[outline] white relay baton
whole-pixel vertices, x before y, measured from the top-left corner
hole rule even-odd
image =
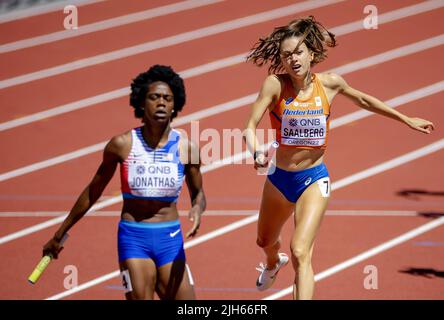
[[[265,159],[267,162],[267,167],[259,168],[257,170],[258,175],[266,175],[274,173],[275,167],[274,165],[270,170],[270,166],[271,162],[275,155],[277,148],[278,150],[279,144],[277,141],[275,141],[270,144],[267,154],[267,156]]]

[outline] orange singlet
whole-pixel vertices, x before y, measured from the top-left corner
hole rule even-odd
[[[302,100],[297,98],[289,75],[287,74],[277,75],[281,83],[282,88],[280,96],[277,103],[270,112],[270,116],[272,128],[276,130],[277,140],[281,145],[296,147],[304,149],[325,149],[327,145],[327,140],[329,128],[330,105],[321,83],[315,73],[313,75],[313,90],[312,95],[308,99]]]

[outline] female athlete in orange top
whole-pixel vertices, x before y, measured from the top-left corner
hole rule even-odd
[[[433,123],[422,119],[409,117],[391,108],[376,98],[350,87],[342,77],[333,73],[312,74],[311,67],[325,59],[327,48],[336,46],[335,37],[311,16],[309,18],[295,19],[285,26],[277,28],[265,39],[260,39],[248,56],[248,60],[259,66],[270,63],[269,76],[265,79],[257,99],[253,105],[245,136],[248,148],[255,156],[255,169],[268,166],[266,152],[260,150],[255,133],[257,126],[267,109],[280,146],[276,153],[276,161],[265,182],[259,216],[257,242],[266,254],[266,265],[261,264],[259,277],[256,283],[258,290],[265,290],[272,285],[280,268],[289,262],[288,256],[280,252],[280,232],[283,225],[294,211],[295,227],[290,246],[295,277],[293,295],[294,299],[312,299],[314,290],[314,276],[311,264],[314,241],[329,200],[330,190],[330,182],[328,172],[322,161],[327,142],[329,126],[330,106],[334,97],[338,94],[346,96],[362,108],[402,122],[414,129],[424,133],[430,133],[433,129]]]

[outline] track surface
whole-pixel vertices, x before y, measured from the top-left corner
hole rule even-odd
[[[392,58],[369,66],[359,63],[356,70],[342,75],[351,85],[386,101],[434,84],[440,87],[432,95],[416,96],[396,106],[403,113],[432,120],[437,128],[431,136],[414,132],[401,124],[375,115],[349,122],[332,129],[326,160],[335,189],[315,246],[313,266],[318,278],[321,272],[430,222],[437,223],[431,230],[415,233],[411,237],[317,280],[315,299],[443,299],[444,272],[443,177],[444,147],[443,114],[439,109],[443,99],[442,68],[443,45],[442,39],[430,48]],[[319,2],[316,8],[291,13],[263,21],[253,19],[248,25],[207,35],[203,28],[291,5],[294,1],[227,0],[213,3],[107,29],[0,54],[0,125],[33,114],[127,87],[133,77],[154,63],[171,65],[179,72],[247,52],[259,37],[297,16],[313,15],[328,28],[339,27],[357,21],[359,26],[352,31],[349,26],[338,33],[339,46],[330,51],[329,59],[315,68],[318,72],[332,69],[401,47],[439,36],[444,28],[444,1],[374,0],[380,16],[415,4],[422,8],[434,4],[435,8],[426,10],[412,9],[413,13],[386,22],[381,18],[378,30],[365,30],[362,26],[366,1]],[[57,228],[58,223],[34,232],[27,232],[11,240],[6,237],[53,219],[54,215],[66,213],[96,170],[101,157],[100,151],[48,164],[40,169],[7,177],[12,171],[106,141],[113,136],[138,125],[128,104],[127,94],[0,131],[0,146],[4,153],[0,165],[0,248],[1,264],[0,299],[46,299],[64,292],[65,266],[77,267],[79,285],[90,283],[85,289],[56,297],[66,299],[124,299],[119,277],[93,284],[89,282],[117,270],[116,234],[120,203],[105,207],[76,225],[59,260],[50,265],[37,285],[31,286],[25,281],[39,258],[42,246]],[[255,290],[256,266],[264,257],[255,243],[256,223],[253,217],[248,223],[199,243],[187,242],[187,259],[194,275],[198,299],[263,299],[290,287],[294,273],[290,265],[282,270],[273,288],[261,293]],[[258,210],[264,177],[256,175],[251,165],[237,164],[219,167],[204,174],[204,184],[208,205],[197,240],[223,227],[247,218]],[[267,71],[240,61],[214,70],[185,77],[188,101],[179,119],[205,109],[256,93]],[[62,31],[63,12],[54,12],[0,24],[0,45]],[[174,3],[170,1],[124,1],[109,0],[79,7],[80,30],[85,25]],[[215,113],[199,120],[200,131],[214,127],[221,135],[224,129],[243,128],[250,106],[246,103],[231,110]],[[440,143],[437,148],[407,161],[401,160],[386,169],[340,185],[343,179],[435,143]],[[104,54],[157,40],[160,48],[103,62]],[[339,97],[333,104],[333,120],[360,110],[351,102]],[[48,69],[99,55],[97,63],[51,75]],[[364,268],[371,265],[377,268],[377,289],[366,289]],[[165,39],[199,29],[196,39],[168,45]],[[117,173],[103,194],[103,201],[120,195]],[[283,251],[288,252],[293,223],[289,220],[283,231]],[[189,208],[188,194],[185,189],[178,204],[183,213]],[[10,80],[39,73],[39,79],[29,81],[24,77],[15,85]],[[182,227],[186,230],[192,225],[182,216]],[[179,126],[190,133],[190,123]],[[291,295],[283,293],[278,299],[290,299]],[[269,128],[268,119],[264,118],[262,128]]]

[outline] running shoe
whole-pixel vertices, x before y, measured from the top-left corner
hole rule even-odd
[[[259,291],[263,291],[271,287],[275,280],[278,273],[280,269],[288,263],[289,259],[289,257],[284,253],[279,253],[279,260],[275,267],[272,269],[267,269],[266,265],[262,263],[260,263],[260,267],[256,268],[260,273],[256,283],[256,286]]]

